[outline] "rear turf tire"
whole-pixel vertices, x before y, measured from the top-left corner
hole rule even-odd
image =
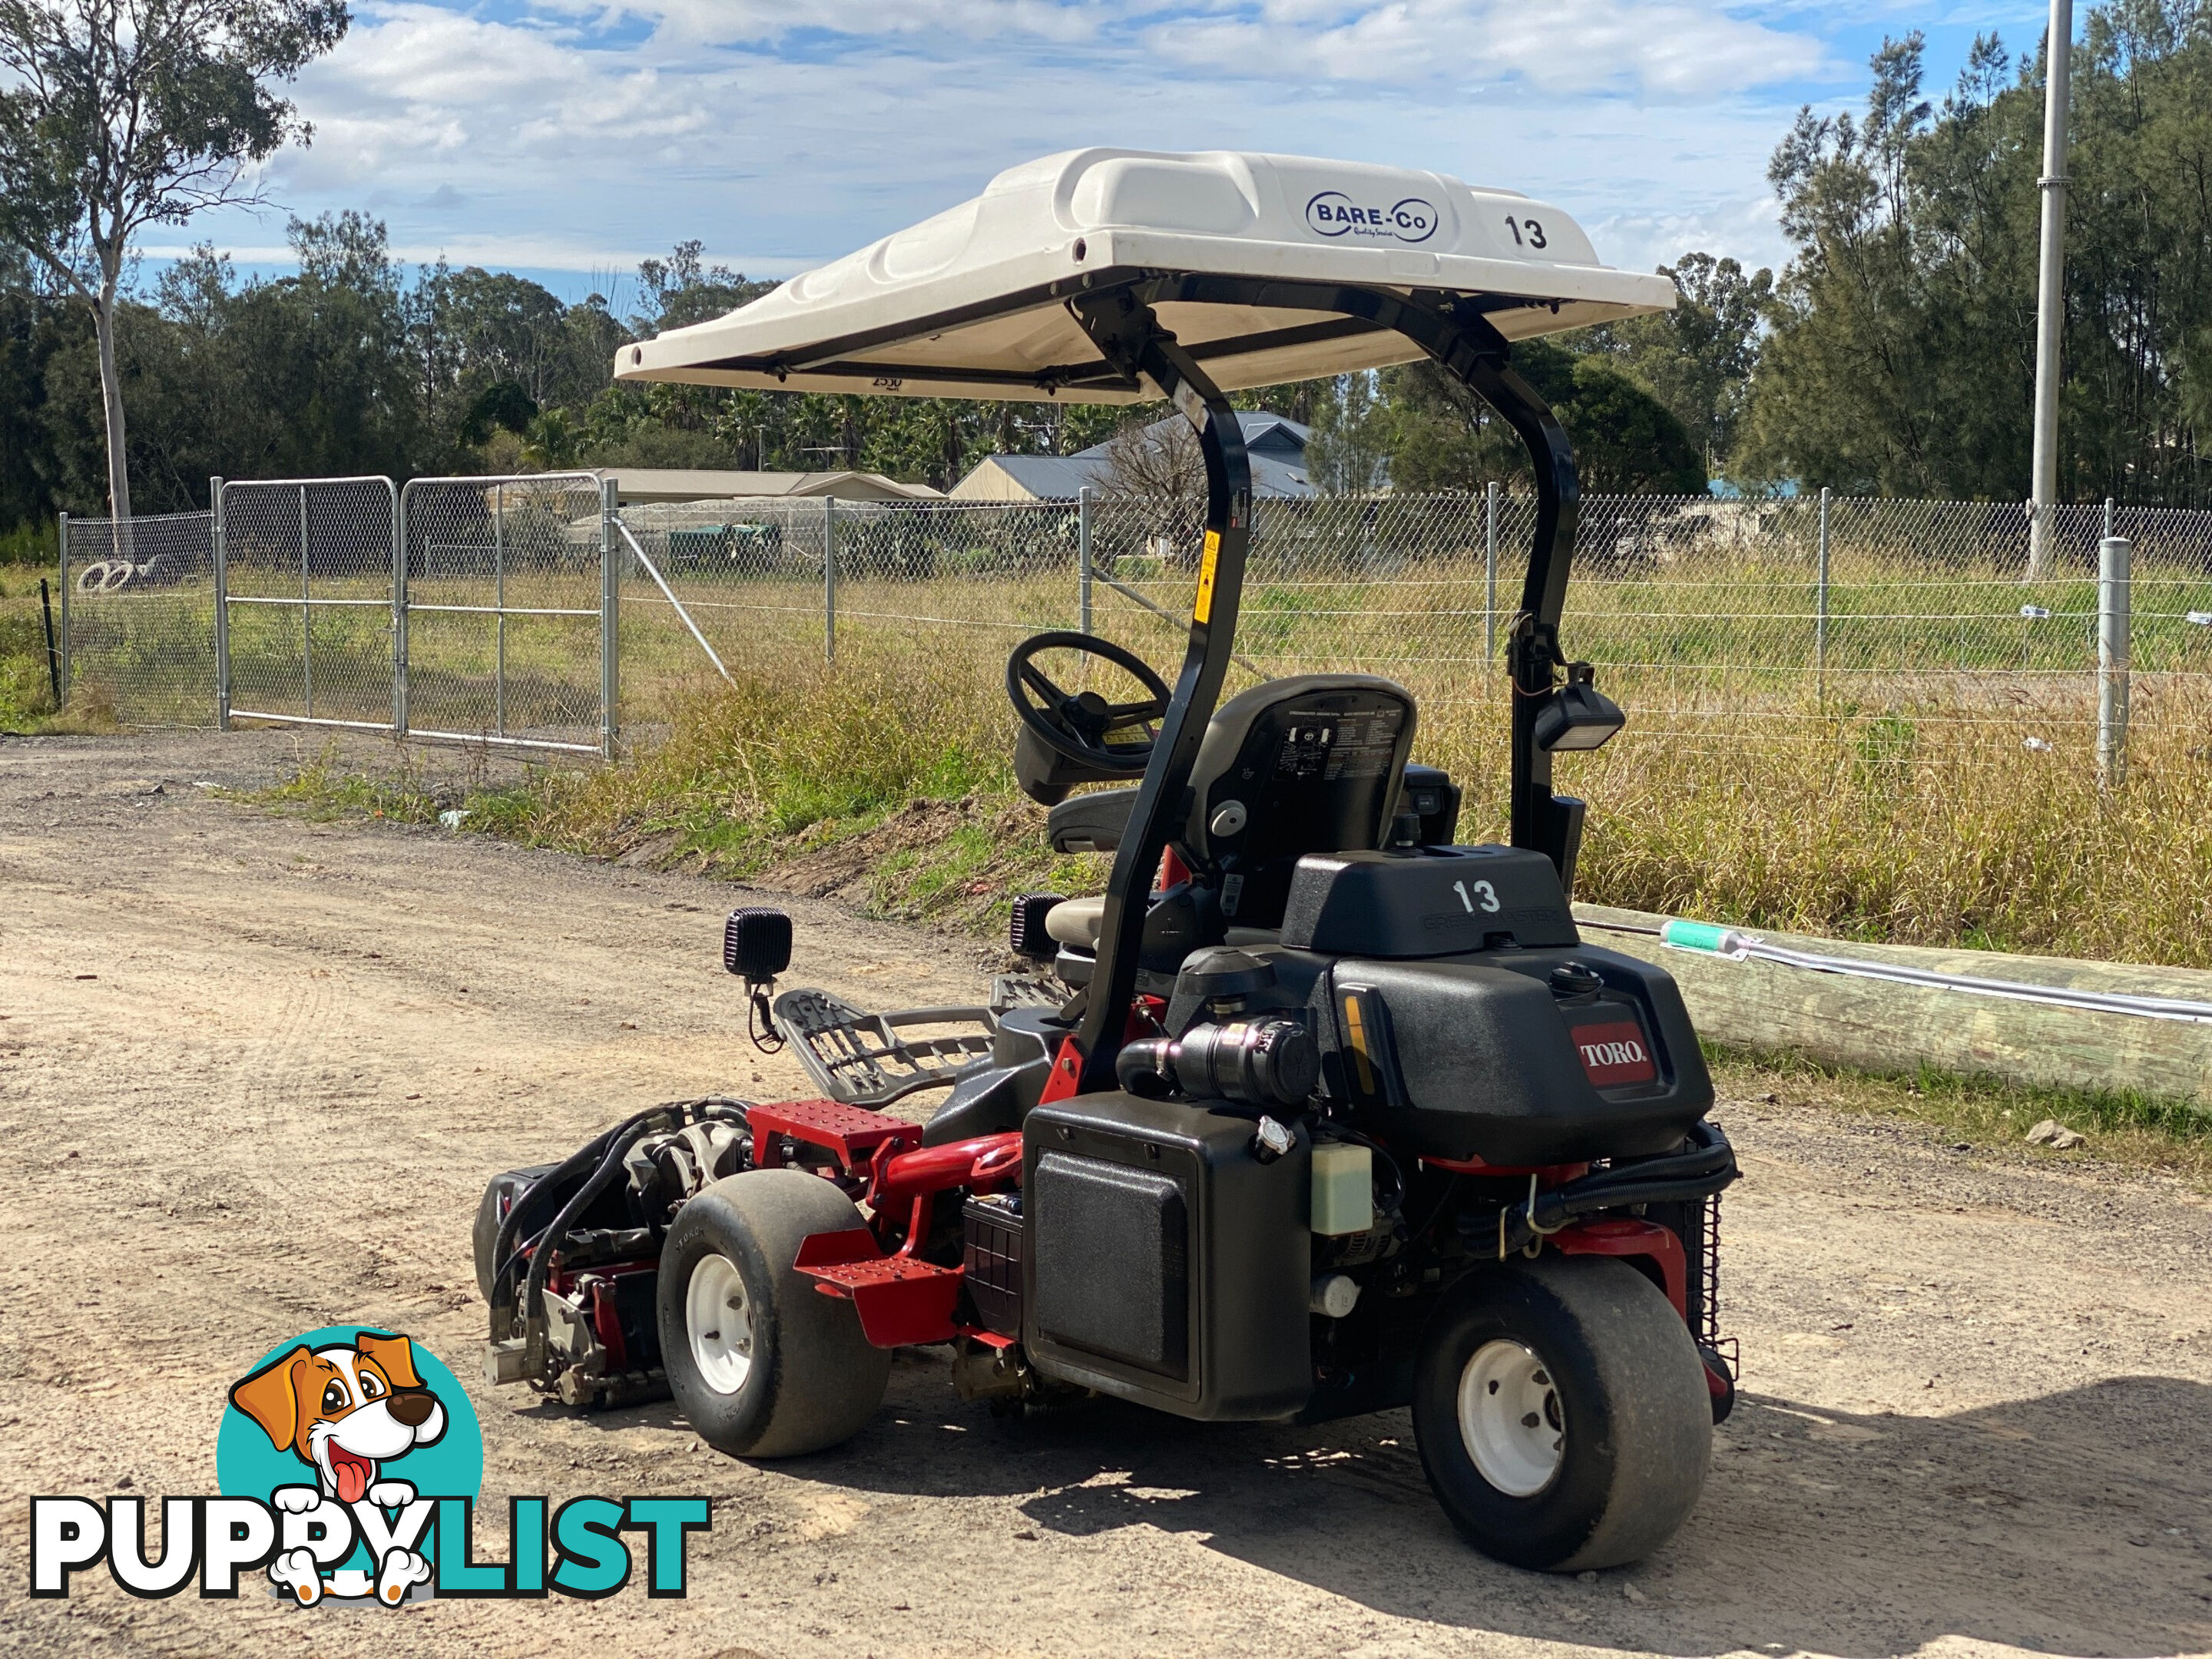
[[[1547,1255],[1537,1261],[1471,1273],[1448,1295],[1429,1326],[1419,1361],[1413,1412],[1422,1460],[1435,1493],[1457,1528],[1482,1552],[1517,1566],[1561,1571],[1614,1566],[1639,1559],[1668,1540],[1697,1504],[1711,1452],[1712,1415],[1703,1365],[1685,1322],[1648,1279],[1617,1259]]]
[[[866,1423],[884,1399],[892,1355],[867,1343],[852,1302],[820,1294],[813,1279],[792,1268],[801,1241],[811,1234],[844,1231],[865,1224],[853,1204],[825,1179],[793,1170],[750,1170],[717,1181],[684,1206],[665,1239],[656,1291],[662,1352],[672,1395],[706,1443],[728,1455],[760,1458],[799,1455],[841,1443]]]

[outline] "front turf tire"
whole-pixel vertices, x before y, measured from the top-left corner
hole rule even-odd
[[[814,1279],[792,1267],[803,1238],[863,1226],[859,1211],[836,1187],[819,1176],[789,1169],[746,1171],[719,1180],[683,1206],[664,1243],[656,1291],[662,1353],[672,1395],[705,1443],[728,1455],[761,1459],[797,1455],[831,1447],[850,1437],[876,1413],[886,1393],[892,1355],[867,1343],[852,1302],[820,1294]]]
[[[1433,1490],[1455,1525],[1480,1551],[1514,1565],[1561,1572],[1613,1566],[1640,1559],[1670,1538],[1697,1504],[1711,1448],[1711,1412],[1703,1366],[1686,1324],[1650,1279],[1617,1259],[1548,1255],[1536,1261],[1473,1272],[1449,1292],[1431,1321],[1419,1362],[1413,1413],[1422,1461]]]

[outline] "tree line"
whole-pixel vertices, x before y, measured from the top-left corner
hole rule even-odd
[[[351,212],[290,222],[297,275],[246,276],[207,247],[137,285],[78,229],[68,259],[42,253],[16,181],[28,177],[21,82],[0,93],[0,527],[106,508],[117,492],[108,439],[122,410],[129,498],[140,514],[204,506],[209,477],[534,470],[582,465],[867,470],[946,488],[992,453],[1073,453],[1162,411],[612,385],[609,367],[623,343],[727,312],[771,286],[705,261],[696,241],[642,264],[624,304],[596,293],[572,304],[518,275],[395,260],[380,223]],[[1875,53],[1862,113],[1798,116],[1769,167],[1792,256],[1779,275],[1699,251],[1664,267],[1683,297],[1674,312],[1516,346],[1515,363],[1563,415],[1591,492],[1701,493],[1717,480],[1747,492],[1832,486],[1844,493],[2014,500],[2028,488],[2044,59],[1984,36],[1941,101],[1923,94],[1923,41],[1912,33]],[[2062,427],[2062,495],[2207,506],[2203,449],[2212,404],[2212,0],[2109,0],[2092,12],[2075,57]],[[1525,476],[1517,443],[1453,380],[1419,364],[1238,395],[1314,427],[1311,474],[1329,489],[1472,490]],[[266,8],[291,30],[254,33],[260,68],[225,59],[208,73],[238,107],[207,142],[246,157],[309,136],[280,100],[239,100],[240,75],[282,76],[343,33],[343,9],[322,0],[224,0],[232,15]],[[31,0],[0,0],[0,38],[28,10]],[[41,0],[48,14],[116,0]],[[207,0],[137,0],[181,11]]]

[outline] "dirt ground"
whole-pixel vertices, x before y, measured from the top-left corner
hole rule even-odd
[[[2212,1205],[2155,1177],[1983,1163],[1905,1125],[1730,1100],[1719,1111],[1747,1170],[1729,1201],[1723,1306],[1744,1352],[1745,1389],[1693,1521],[1656,1559],[1585,1581],[1504,1569],[1458,1543],[1426,1492],[1403,1413],[1311,1428],[1194,1426],[1116,1406],[1013,1425],[959,1402],[935,1360],[901,1357],[885,1409],[836,1452],[757,1468],[706,1453],[662,1403],[589,1417],[479,1382],[468,1224],[489,1173],[562,1155],[613,1116],[676,1095],[796,1090],[796,1065],[755,1056],[717,947],[728,886],[518,849],[466,834],[289,820],[218,799],[202,784],[258,785],[296,752],[288,736],[228,738],[17,740],[0,744],[0,1127],[15,1153],[0,1207],[0,1649],[30,1653],[744,1655],[1319,1655],[2178,1653],[2212,1648]],[[713,1494],[687,1601],[438,1602],[396,1613],[301,1613],[267,1600],[131,1601],[96,1572],[66,1601],[25,1600],[27,1498],[34,1492],[212,1492],[214,1437],[228,1385],[268,1346],[307,1328],[356,1321],[410,1332],[465,1380],[486,1431],[486,1493]],[[954,999],[977,988],[978,950],[796,899],[799,972],[862,1004]]]

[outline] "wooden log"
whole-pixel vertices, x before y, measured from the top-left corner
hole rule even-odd
[[[1638,911],[1578,903],[1574,907],[1586,940],[1658,963],[1675,978],[1702,1036],[1753,1052],[1793,1053],[1821,1063],[1880,1073],[1911,1072],[1923,1065],[1953,1074],[1990,1076],[2015,1084],[2126,1091],[2212,1110],[2212,1025],[2069,1008],[1815,971],[1755,960],[1740,961],[1663,946],[1650,934],[1610,931],[1605,922],[1655,929],[1665,918]],[[1982,951],[1841,942],[1757,929],[1742,930],[1792,950],[1911,967],[1921,970],[2100,992],[2212,1001],[2212,971]]]

